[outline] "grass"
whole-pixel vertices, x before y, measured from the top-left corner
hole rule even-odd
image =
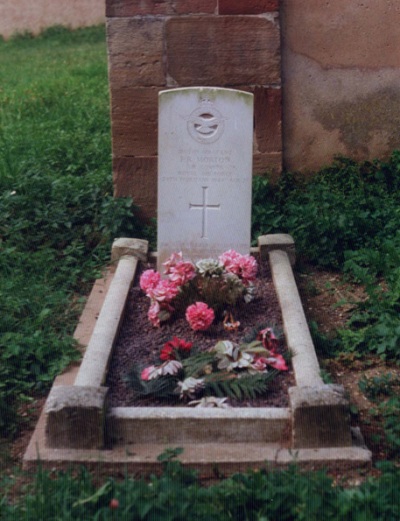
[[[110,172],[110,148],[107,73],[104,28],[93,29],[71,33],[63,29],[51,30],[34,40],[22,38],[0,44],[1,62],[0,76],[1,92],[1,117],[2,173],[7,179],[24,171],[49,172],[61,171],[65,174],[81,175],[99,169]]]
[[[163,473],[159,476],[152,476],[147,480],[127,475],[122,481],[107,479],[101,484],[96,484],[92,476],[83,468],[79,474],[47,472],[39,469],[33,482],[24,492],[24,496],[15,502],[11,501],[11,494],[0,496],[1,513],[0,520],[64,520],[140,520],[181,521],[185,520],[224,521],[232,520],[257,521],[278,519],[282,521],[318,521],[325,519],[332,521],[394,521],[400,518],[400,496],[398,492],[399,469],[389,464],[382,465],[380,479],[368,479],[358,487],[343,487],[323,472],[300,473],[295,466],[285,471],[267,470],[237,474],[206,487],[201,484],[195,471],[183,468],[172,456],[180,451],[172,450],[160,456],[164,463]],[[10,490],[13,480],[4,479],[4,490]]]
[[[0,428],[3,434],[14,435],[20,426],[19,405],[48,389],[55,375],[79,354],[71,336],[90,285],[109,259],[110,241],[118,235],[141,237],[147,233],[135,216],[135,207],[131,200],[112,198],[110,127],[104,28],[98,27],[72,32],[56,27],[35,38],[25,35],[0,44]],[[342,157],[308,181],[287,172],[275,188],[264,178],[254,179],[252,237],[261,233],[288,232],[294,236],[299,255],[320,266],[343,271],[349,278],[364,284],[369,298],[358,306],[347,327],[326,344],[326,355],[381,356],[392,362],[400,361],[400,272],[399,268],[400,234],[400,153],[395,151],[389,160],[358,164]],[[275,519],[321,519],[354,519],[399,519],[398,496],[393,485],[399,477],[396,467],[384,467],[382,476],[350,489],[335,488],[325,473],[303,475],[297,472],[240,474],[208,489],[201,488],[195,475],[169,463],[163,475],[147,483],[129,478],[120,485],[109,479],[98,487],[84,471],[78,479],[69,474],[52,475],[40,471],[26,497],[12,500],[13,481],[3,478],[0,500],[0,519],[116,519],[119,512],[124,519]],[[394,393],[397,388],[392,381],[364,381],[364,389],[380,398],[382,389],[389,393],[388,400],[377,404],[396,461],[400,452],[399,401]],[[119,499],[121,509],[109,509],[112,497]]]
[[[104,28],[99,27],[73,32],[59,28],[52,29],[36,39],[26,37],[0,43],[0,273],[0,429],[13,433],[16,428],[16,412],[19,402],[30,395],[46,390],[55,376],[78,354],[71,336],[82,304],[82,298],[108,259],[111,239],[119,235],[141,236],[140,224],[134,218],[132,201],[112,198],[110,132],[106,53]]]

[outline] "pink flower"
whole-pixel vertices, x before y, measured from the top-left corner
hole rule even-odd
[[[170,274],[171,272],[171,268],[175,267],[177,263],[182,261],[182,252],[178,252],[180,253],[172,253],[168,260],[162,264],[165,268],[164,274]]]
[[[245,284],[255,279],[257,272],[257,263],[254,257],[250,255],[242,255],[234,250],[228,250],[222,254],[219,258],[220,262],[224,265],[227,271],[236,275],[242,279]]]
[[[158,284],[151,291],[151,298],[153,298],[159,302],[168,302],[175,298],[179,291],[179,288],[175,284],[168,280],[160,280]]]
[[[278,346],[278,341],[272,329],[268,327],[258,332],[257,339],[257,340],[261,340],[264,348],[274,354]]]
[[[272,357],[256,357],[254,361],[251,365],[253,369],[261,372],[265,370],[268,365],[278,370],[289,370],[284,359],[281,355],[277,354]]]
[[[169,274],[169,278],[171,282],[178,286],[184,285],[187,282],[193,279],[196,275],[195,266],[190,262],[179,261],[175,265],[170,267]]]
[[[191,328],[196,331],[202,331],[207,330],[215,318],[214,311],[210,308],[203,302],[197,302],[194,304],[189,306],[186,311],[186,318]]]
[[[257,263],[254,257],[250,255],[243,255],[240,261],[240,271],[239,275],[245,283],[255,280],[257,272]]]
[[[156,287],[160,280],[160,274],[152,269],[147,269],[149,270],[144,271],[140,278],[140,287],[146,294],[150,291]]]
[[[224,265],[227,271],[235,274],[238,275],[237,270],[238,272],[240,262],[241,254],[232,249],[225,252],[219,257],[219,261]]]
[[[158,327],[160,326],[160,320],[159,316],[160,310],[160,305],[157,301],[153,301],[150,306],[148,312],[148,318],[150,322],[151,322],[153,326]]]
[[[262,372],[266,370],[267,364],[266,358],[262,357],[256,357],[251,365],[252,368],[257,371]]]
[[[272,357],[265,359],[267,364],[274,368],[278,370],[285,371],[289,370],[284,359],[281,355],[277,354]]]
[[[143,369],[141,373],[141,379],[147,381],[150,379],[150,375],[155,371],[156,368],[153,364],[153,366],[149,366]]]

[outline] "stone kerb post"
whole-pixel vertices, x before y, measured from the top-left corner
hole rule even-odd
[[[53,386],[46,403],[46,442],[48,447],[52,448],[75,449],[104,449],[104,431],[106,408],[106,399],[108,388],[104,387],[74,386]]]
[[[123,313],[128,293],[135,274],[137,262],[147,260],[148,242],[143,240],[122,238],[114,240],[111,258],[113,262],[119,262],[108,292],[74,383],[74,385],[53,385],[45,406],[46,420],[45,434],[47,446],[51,448],[76,449],[102,449],[105,445],[105,420],[107,409],[107,396],[108,388],[103,386],[106,376],[108,365]]]
[[[289,397],[292,419],[292,448],[315,448],[342,447],[351,446],[352,442],[348,404],[343,386],[324,384],[321,378],[319,365],[292,269],[295,263],[295,247],[293,239],[290,235],[282,234],[259,236],[258,243],[261,259],[265,260],[269,257],[272,275],[282,313],[284,327],[288,348],[293,355],[292,361],[297,385],[289,389]]]
[[[292,414],[292,448],[328,448],[352,446],[352,441],[348,402],[345,397],[343,385],[329,385],[293,387],[289,388],[289,397]]]

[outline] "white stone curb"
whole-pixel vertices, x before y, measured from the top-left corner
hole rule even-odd
[[[135,450],[144,444],[148,452],[164,444],[170,445],[176,443],[185,446],[189,452],[202,444],[208,447],[221,444],[225,447],[245,446],[249,448],[258,444],[263,447],[260,462],[268,458],[269,451],[284,453],[283,447],[297,447],[296,452],[307,448],[307,430],[303,425],[307,418],[318,412],[318,408],[313,409],[314,403],[308,403],[294,411],[290,408],[265,408],[193,409],[185,407],[122,407],[109,409],[105,419],[99,421],[99,427],[104,429],[92,449],[102,448],[102,435],[106,444],[112,443],[111,453],[116,455],[125,447],[134,446]],[[314,389],[318,395],[323,391],[329,398],[333,391],[325,386],[320,376],[320,369],[291,266],[295,259],[294,242],[290,236],[261,236],[259,247],[251,250],[259,252],[263,261],[269,260],[275,288],[281,308],[287,346],[293,354],[292,363],[297,386],[290,389],[291,408],[298,402],[291,396]],[[118,265],[106,296],[73,386],[80,389],[100,388],[104,385],[111,356],[123,315],[129,291],[134,279],[139,262],[147,253],[147,242],[134,239],[117,239],[114,244],[112,258]],[[325,415],[332,431],[337,426],[329,424],[330,411],[341,413],[342,399],[316,404],[328,410]],[[321,458],[330,461],[329,445],[318,445],[320,438],[319,433],[315,450],[321,451]],[[367,449],[360,456],[355,456],[355,461],[370,462],[371,455]],[[56,441],[53,450],[47,445],[46,450],[59,452],[67,448]],[[305,461],[313,461],[312,452],[304,452]],[[73,443],[71,457],[76,459],[81,451],[73,451]],[[300,418],[294,426],[294,412]],[[351,439],[346,447],[351,453]],[[318,433],[323,430],[317,421]],[[345,422],[341,422],[344,430],[348,429]],[[66,415],[70,414],[67,406]],[[47,413],[47,429],[49,424]]]
[[[118,444],[157,443],[164,442],[168,444],[179,443],[246,443],[262,442],[267,443],[277,443],[281,442],[290,420],[290,410],[286,408],[229,408],[225,409],[211,408],[165,407],[119,407],[112,408],[108,417],[108,424],[113,442]]]
[[[88,345],[75,381],[74,385],[79,386],[100,387],[104,383],[115,340],[117,336],[120,324],[124,314],[124,310],[128,294],[134,278],[138,264],[138,260],[134,257],[130,256],[126,256],[119,260],[117,269],[103,305],[90,341]]]
[[[314,387],[323,386],[323,382],[320,373],[320,368],[300,298],[289,258],[286,252],[279,250],[269,252],[270,265],[275,288],[280,305],[283,319],[284,329],[287,345],[293,356],[291,361],[293,366],[297,386],[310,386]]]

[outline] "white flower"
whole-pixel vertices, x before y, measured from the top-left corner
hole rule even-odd
[[[227,397],[221,398],[220,398],[213,396],[206,396],[208,397],[204,397],[199,400],[190,401],[187,405],[192,405],[196,407],[204,407],[208,408],[212,407],[223,408],[230,408],[230,404],[226,403]]]
[[[220,360],[218,364],[218,369],[223,370],[231,371],[235,369],[248,368],[253,362],[254,356],[241,350],[239,345],[234,343],[230,341],[219,341],[214,348],[214,350]]]
[[[250,302],[254,299],[255,293],[255,288],[253,283],[249,282],[248,286],[246,288],[246,292],[244,296],[244,299],[245,303],[249,303]]]
[[[209,258],[205,259],[201,259],[196,263],[196,267],[200,275],[204,276],[215,277],[219,276],[224,272],[224,267],[221,262],[215,259]]]
[[[174,360],[170,360],[172,361],[167,361],[160,366],[150,366],[142,372],[142,379],[147,380],[152,380],[157,378],[160,376],[170,375],[174,375],[178,373],[182,368],[181,362]]]
[[[161,365],[159,369],[160,371],[160,375],[174,375],[178,373],[182,368],[182,363],[178,361],[174,360],[170,360]]]
[[[194,398],[197,392],[204,388],[204,379],[197,379],[193,377],[189,377],[182,381],[183,382],[178,382],[178,386],[176,390],[180,394],[180,398],[184,398],[186,397],[190,398]]]

